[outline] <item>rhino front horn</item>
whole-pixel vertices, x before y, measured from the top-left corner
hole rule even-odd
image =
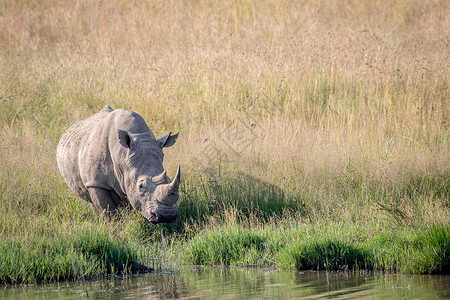
[[[176,175],[174,179],[170,184],[170,189],[168,190],[172,193],[178,193],[178,191],[180,180],[180,165],[178,165],[177,171]]]

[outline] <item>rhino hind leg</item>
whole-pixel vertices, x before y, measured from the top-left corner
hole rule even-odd
[[[94,187],[90,187],[88,189],[91,200],[95,208],[109,220],[112,218],[118,218],[118,207],[114,200],[116,196],[111,194],[115,192],[111,192],[110,190]]]

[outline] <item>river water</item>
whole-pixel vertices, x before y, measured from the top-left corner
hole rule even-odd
[[[126,277],[116,276],[95,280],[70,282],[66,281],[50,284],[41,284],[33,286],[8,286],[0,287],[0,299],[174,299],[278,299],[321,298],[358,299],[450,299],[450,275],[435,276],[425,275],[410,275],[369,273],[363,272],[357,273],[280,271],[249,268],[199,268],[181,272],[161,272],[127,276]]]

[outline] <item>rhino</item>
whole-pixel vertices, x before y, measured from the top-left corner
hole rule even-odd
[[[113,109],[109,106],[105,106],[101,111],[86,119],[78,122],[68,128],[62,136],[57,147],[56,155],[58,168],[65,182],[74,193],[81,198],[92,203],[95,208],[109,218],[117,215],[118,207],[127,202],[138,211],[151,223],[170,223],[175,221],[178,215],[176,203],[179,199],[180,165],[172,182],[163,167],[164,152],[162,148],[172,146],[176,141],[178,134],[169,134],[159,139],[156,138],[142,117],[135,112],[122,109]]]

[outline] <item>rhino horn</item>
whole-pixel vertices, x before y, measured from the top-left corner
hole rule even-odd
[[[152,178],[152,181],[155,183],[159,183],[163,181],[166,177],[166,171],[164,170],[161,174],[156,176]]]
[[[174,180],[170,183],[170,187],[169,191],[171,192],[178,193],[178,191],[180,180],[180,165],[178,165],[177,172],[175,177]]]
[[[162,185],[161,188],[161,199],[159,200],[158,201],[165,205],[170,206],[172,206],[177,202],[178,198],[178,192],[180,180],[180,166],[178,166],[177,172],[175,177],[173,181],[171,183]]]

